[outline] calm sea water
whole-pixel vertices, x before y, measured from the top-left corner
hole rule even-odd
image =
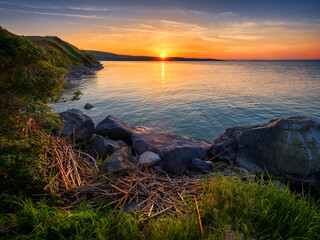
[[[87,76],[75,83],[75,89],[67,91],[66,97],[70,97],[76,88],[81,90],[83,94],[80,101],[59,103],[54,105],[56,113],[71,108],[79,108],[86,114],[93,118],[96,124],[110,114],[134,126],[150,126],[208,142],[231,126],[267,123],[270,119],[298,115],[320,117],[320,61],[225,61],[223,62],[103,62],[104,69],[91,76]],[[95,107],[91,110],[83,110],[84,103],[91,103]]]

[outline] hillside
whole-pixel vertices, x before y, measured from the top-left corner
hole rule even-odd
[[[50,62],[61,69],[65,69],[70,73],[65,77],[70,78],[78,78],[85,74],[102,68],[102,65],[97,60],[94,55],[83,50],[81,50],[67,42],[60,39],[60,38],[53,36],[20,36],[12,33],[1,27],[0,28],[0,57],[2,63],[14,61],[14,56],[19,56],[23,57],[25,50],[31,47],[34,48],[34,51],[43,53],[47,59],[51,59]]]
[[[52,51],[58,54],[60,58],[59,59],[60,63],[69,65],[70,64],[77,65],[81,65],[82,64],[86,66],[89,66],[97,63],[97,61],[95,57],[91,54],[83,50],[79,49],[67,42],[62,40],[59,38],[55,36],[44,36],[46,37],[38,36],[28,36],[23,38],[34,42],[39,46],[43,47],[47,52]]]
[[[89,50],[85,50],[88,52],[92,54],[100,61],[158,61],[159,59],[158,57],[146,56],[138,56],[124,55],[120,55],[112,53],[99,51]],[[166,59],[169,61],[223,61],[221,60],[208,58],[204,59],[200,58],[189,58],[175,57],[171,57]]]

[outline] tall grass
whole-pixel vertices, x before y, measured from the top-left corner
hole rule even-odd
[[[108,207],[93,209],[90,205],[83,203],[73,210],[62,210],[55,202],[43,200],[36,202],[20,197],[14,197],[1,194],[0,236],[10,239],[142,239],[256,239],[320,239],[320,220],[316,205],[297,195],[290,193],[288,188],[282,189],[272,182],[266,184],[262,181],[252,181],[245,183],[238,179],[222,177],[205,180],[202,199],[199,203],[200,213],[205,236],[201,234],[198,217],[194,201],[190,199],[187,205],[178,213],[147,220],[138,219],[138,214],[129,215],[121,211],[115,211]]]
[[[313,202],[309,202],[298,194],[291,193],[288,187],[281,189],[279,185],[270,180],[266,185],[263,179],[259,180],[255,179],[247,183],[243,183],[239,178],[230,178],[223,177],[219,178],[215,178],[208,182],[204,191],[202,203],[204,224],[214,231],[217,227],[226,223],[232,226],[233,230],[244,235],[246,239],[252,238],[259,239],[320,239],[320,219],[317,207]]]

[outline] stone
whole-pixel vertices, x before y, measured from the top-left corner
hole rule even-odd
[[[122,147],[118,142],[113,140],[107,139],[99,135],[96,135],[92,140],[92,144],[91,142],[93,156],[98,157],[103,160],[105,160],[107,156],[112,154],[116,151],[120,149]]]
[[[129,147],[122,147],[111,155],[102,163],[101,170],[103,172],[121,173],[126,171],[131,166],[137,165],[137,161],[132,155],[131,148]]]
[[[70,109],[66,111],[59,113],[61,121],[65,125],[61,128],[56,130],[55,133],[57,136],[61,136],[61,137],[73,139],[74,138],[78,141],[86,141],[90,139],[92,137],[94,129],[94,123],[92,119],[86,115],[85,115],[78,109]]]
[[[193,160],[192,158],[191,165],[191,170],[200,171],[207,171],[214,172],[214,169],[213,162],[209,161],[204,161],[200,159],[196,158],[194,158]]]
[[[117,140],[116,142],[122,147],[123,147],[127,146],[125,142],[121,140]]]
[[[134,127],[110,115],[108,115],[105,119],[98,124],[95,130],[95,133],[104,137],[108,136],[108,138],[115,140],[122,140],[130,145],[131,145],[131,136],[134,132]]]
[[[155,165],[152,167],[157,173],[162,174],[166,174],[166,173],[163,169],[161,165]]]
[[[144,152],[141,156],[140,154],[139,160],[139,164],[144,166],[149,167],[154,165],[161,161],[161,159],[159,155],[155,153],[150,151],[148,151]]]
[[[296,117],[290,117],[288,118],[280,118],[272,120],[267,124],[263,125],[233,127],[226,130],[227,131],[213,141],[213,145],[221,145],[222,141],[237,140],[235,151],[235,164],[248,170],[257,173],[262,173],[266,168],[271,175],[282,177],[293,182],[307,182],[320,184],[320,118]],[[218,146],[211,146],[212,149]]]
[[[237,145],[237,141],[235,139],[231,139],[219,138],[215,140],[213,140],[214,145],[213,143],[211,147],[210,147],[208,151],[214,156],[219,159],[227,161],[234,160],[236,156]]]
[[[163,169],[168,172],[177,175],[182,175],[186,169],[190,166],[191,160],[196,157],[198,158],[202,158],[206,156],[209,144],[184,137],[170,133],[164,132],[155,132],[150,129],[146,128],[137,128],[135,133],[132,136],[133,149],[139,154],[141,154],[147,151],[151,151],[158,154],[160,156]]]
[[[84,107],[84,109],[89,110],[93,108],[94,106],[89,103],[86,103]]]

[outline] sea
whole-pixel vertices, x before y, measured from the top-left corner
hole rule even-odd
[[[150,62],[130,61],[101,62],[105,68],[91,75],[84,76],[81,80],[73,82],[73,88],[67,89],[64,98],[69,100],[77,89],[83,93],[79,101],[69,101],[50,104],[56,113],[72,108],[79,108],[97,124],[108,115],[116,117],[133,126],[146,126],[159,131],[171,132],[198,140],[209,142],[215,137],[224,132],[226,128],[233,126],[263,124],[268,123],[271,119],[297,116],[320,117],[320,61],[209,61],[199,62],[157,61]],[[90,110],[82,109],[87,102],[95,106]]]

